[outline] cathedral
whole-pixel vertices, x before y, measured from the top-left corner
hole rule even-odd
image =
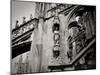
[[[30,19],[27,21],[26,22],[26,17],[23,17],[23,22],[21,25],[17,19],[15,26],[16,27],[11,30],[11,73],[14,74],[21,74],[34,73],[49,72],[68,71],[81,70],[96,69],[96,8],[95,6],[77,5],[69,4],[51,3],[33,2],[34,4],[35,10],[34,8],[34,13],[30,14]],[[34,18],[33,16],[34,14]]]

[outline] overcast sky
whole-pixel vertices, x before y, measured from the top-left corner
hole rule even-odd
[[[26,20],[29,20],[30,16],[31,13],[33,16],[34,17],[35,3],[33,2],[19,1],[12,1],[12,12],[11,10],[12,14],[11,13],[12,17],[12,28],[14,28],[16,23],[16,20],[19,20],[19,24],[22,24],[23,18],[24,15],[26,18]]]

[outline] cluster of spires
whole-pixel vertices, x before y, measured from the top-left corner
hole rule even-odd
[[[16,22],[15,28],[19,27],[20,25],[19,26],[19,21],[17,19]],[[22,24],[26,23],[26,17],[24,15]],[[30,20],[34,18],[33,17],[31,13],[30,16]]]
[[[29,54],[27,54],[25,62],[23,62],[23,58],[22,54],[19,58],[19,60],[16,67],[17,67],[17,71],[15,71],[19,74],[20,73],[31,73],[31,67],[29,63]],[[15,62],[15,64],[16,64],[16,63]]]

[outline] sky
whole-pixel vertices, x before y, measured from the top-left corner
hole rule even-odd
[[[35,8],[35,3],[33,2],[17,1],[12,1],[11,8],[12,8],[11,13],[12,13],[11,16],[11,20],[12,18],[11,23],[12,29],[15,28],[16,20],[18,20],[20,25],[21,23],[22,25],[23,19],[24,15],[26,17],[26,21],[28,21],[30,18],[30,14],[32,14],[34,18],[34,14],[35,10],[34,12]]]

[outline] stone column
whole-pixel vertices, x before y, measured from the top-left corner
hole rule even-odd
[[[38,27],[34,29],[33,33],[31,34],[33,34],[33,38],[31,47],[30,56],[30,63],[32,71],[33,72],[41,72],[41,68],[42,56],[42,49],[43,51],[42,46],[43,46],[42,41],[42,39],[43,35],[42,37],[43,30],[42,32],[43,28],[43,21],[44,21],[42,17],[39,17],[39,20]]]

